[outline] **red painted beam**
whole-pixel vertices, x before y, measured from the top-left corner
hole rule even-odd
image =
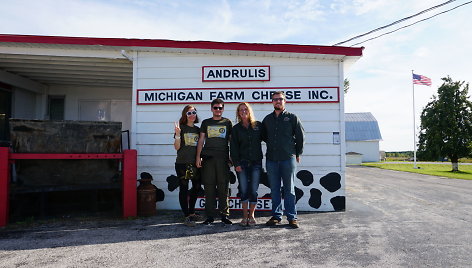
[[[8,222],[9,208],[9,182],[10,178],[9,159],[9,148],[5,147],[0,147],[0,226],[6,226]]]
[[[36,159],[42,160],[55,159],[122,159],[124,154],[59,154],[49,153],[51,154],[43,153],[10,153],[10,159],[17,160],[24,160],[29,159],[27,160]]]
[[[122,191],[123,217],[133,217],[137,216],[137,150],[123,150],[123,174]]]

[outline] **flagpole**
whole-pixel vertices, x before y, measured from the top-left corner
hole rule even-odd
[[[412,78],[413,98],[413,124],[414,148],[414,169],[417,169],[416,156],[416,128],[415,103],[415,91],[413,79],[414,70],[412,70]]]

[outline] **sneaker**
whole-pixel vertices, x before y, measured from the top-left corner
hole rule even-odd
[[[266,223],[266,226],[274,226],[280,223],[281,221],[282,220],[275,217],[271,217]]]
[[[227,216],[223,216],[221,219],[221,222],[225,224],[232,225],[232,221],[229,220]]]
[[[195,221],[192,216],[189,216],[185,217],[184,223],[186,226],[193,227],[196,225]]]
[[[300,227],[299,226],[299,225],[297,220],[295,219],[293,220],[289,220],[289,224],[288,225],[293,228],[295,229]]]
[[[253,227],[257,224],[255,218],[249,218],[247,222],[248,226]]]
[[[206,225],[210,225],[214,222],[214,218],[210,217],[209,217],[201,224]]]

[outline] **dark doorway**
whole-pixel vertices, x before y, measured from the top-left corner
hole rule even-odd
[[[9,131],[9,120],[11,117],[11,108],[12,96],[11,92],[8,91],[0,88],[0,143],[3,143],[10,140]]]

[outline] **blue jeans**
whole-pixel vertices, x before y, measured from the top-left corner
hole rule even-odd
[[[287,220],[292,220],[297,219],[297,213],[295,204],[296,200],[294,182],[296,171],[296,158],[292,157],[291,159],[280,161],[276,161],[266,160],[266,166],[269,184],[271,189],[272,207],[272,216],[280,220],[282,216],[281,193],[281,183],[283,183],[284,197],[284,207]]]
[[[257,193],[260,180],[260,176],[262,167],[261,161],[248,161],[244,160],[239,163],[243,171],[237,173],[239,184],[239,188],[241,196],[241,202],[248,202],[252,204],[257,204],[257,199],[258,193]]]

